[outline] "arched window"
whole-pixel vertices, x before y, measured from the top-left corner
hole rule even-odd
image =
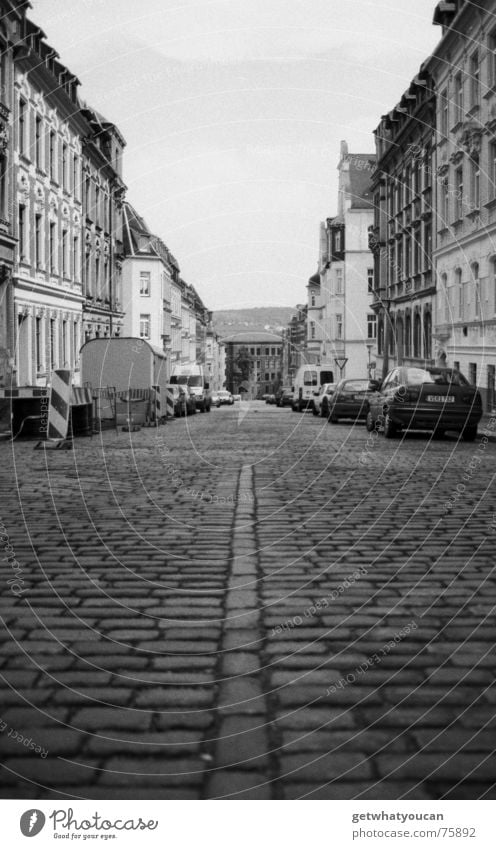
[[[407,314],[405,320],[404,346],[404,350],[405,356],[411,356],[411,318],[410,314]]]
[[[423,327],[424,335],[424,358],[429,360],[432,356],[432,320],[430,311],[426,311],[424,314],[424,323]]]
[[[414,318],[413,337],[413,357],[420,358],[422,354],[421,351],[422,336],[421,329],[421,318],[419,313],[416,313]]]
[[[311,294],[311,306],[314,307],[315,305],[315,294],[313,291]]]
[[[439,319],[445,323],[450,323],[450,317],[451,309],[450,300],[447,282],[448,278],[446,272],[441,275],[440,287],[441,295],[441,300],[444,305],[444,316]]]
[[[479,264],[476,262],[472,264],[471,269],[473,281],[474,297],[474,315],[477,319],[481,314],[480,291]]]

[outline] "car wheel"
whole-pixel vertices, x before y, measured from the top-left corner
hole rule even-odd
[[[464,441],[473,442],[477,437],[477,426],[469,426],[465,427],[462,433],[462,437]]]
[[[374,431],[376,426],[376,423],[373,417],[370,408],[367,413],[366,419],[366,423],[365,421],[367,431],[370,432]]]
[[[200,412],[203,413],[205,412],[205,406],[204,404],[200,407],[199,408]]]
[[[332,412],[331,411],[328,419],[332,424],[336,424],[339,423],[339,418]]]
[[[298,405],[293,403],[291,406],[293,412],[299,412]]]
[[[393,438],[396,434],[396,426],[391,419],[388,413],[386,413],[384,419],[384,434],[385,438],[389,439]]]
[[[209,413],[211,409],[211,405],[209,405],[211,404],[207,405],[205,409],[207,413]]]
[[[314,416],[318,416],[319,415],[319,411],[315,408],[315,402],[312,408],[312,412]]]

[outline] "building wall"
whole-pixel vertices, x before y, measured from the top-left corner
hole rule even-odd
[[[16,378],[19,385],[45,385],[53,368],[68,367],[72,369],[75,384],[79,382],[79,345],[81,341],[81,314],[83,298],[81,278],[81,231],[82,207],[80,194],[81,140],[78,133],[43,91],[20,70],[16,69],[14,87],[14,143],[13,162],[16,185],[16,210],[15,233],[18,240],[16,264],[14,269],[15,353]],[[63,150],[65,169],[61,168]]]
[[[436,241],[433,257],[438,288],[435,321],[435,333],[440,351],[444,352],[449,365],[458,364],[467,377],[479,386],[486,410],[495,408],[496,321],[496,146],[494,133],[496,129],[496,79],[494,7],[492,3],[475,14],[466,4],[456,28],[446,27],[444,38],[429,63],[435,82],[437,97],[436,120],[436,169],[434,183],[436,199]]]
[[[122,272],[124,317],[123,322],[123,335],[147,339],[151,344],[161,349],[163,348],[163,264],[159,258],[133,256],[125,258]]]
[[[245,399],[255,399],[260,397],[264,394],[273,394],[282,383],[282,339],[267,341],[251,341],[247,334],[246,340],[231,342],[225,339],[226,355],[226,386],[233,394],[242,394]],[[243,375],[239,362],[240,354],[247,363],[247,375]]]

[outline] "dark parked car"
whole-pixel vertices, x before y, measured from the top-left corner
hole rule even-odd
[[[330,422],[337,423],[340,418],[351,419],[355,419],[366,418],[369,407],[369,397],[372,393],[369,387],[369,379],[344,379],[339,381],[328,401],[329,414],[328,415]]]
[[[458,431],[466,441],[473,441],[477,435],[477,427],[482,415],[482,400],[477,388],[470,385],[462,373],[454,369],[435,367],[430,368],[410,367],[398,367],[390,371],[383,382],[375,385],[376,391],[371,394],[366,422],[367,429],[371,431],[378,425],[383,426],[385,438],[390,438],[403,428],[433,431],[436,436],[442,436],[446,430]]]
[[[291,406],[293,401],[294,394],[292,388],[281,388],[276,394],[276,404],[278,407]]]

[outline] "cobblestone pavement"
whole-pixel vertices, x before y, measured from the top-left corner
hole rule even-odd
[[[76,798],[419,799],[496,797],[494,660],[496,584],[494,552],[496,525],[493,484],[496,445],[481,435],[473,445],[416,434],[389,441],[346,423],[334,426],[312,416],[252,402],[247,413],[227,407],[158,428],[76,440],[74,451],[33,451],[33,442],[1,443],[2,495],[0,514],[2,617],[0,751],[3,798]]]

